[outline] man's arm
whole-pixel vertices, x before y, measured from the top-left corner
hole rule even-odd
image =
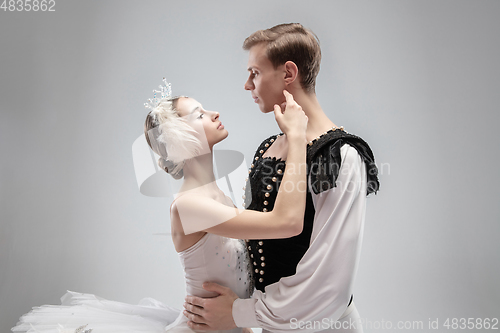
[[[356,150],[348,145],[344,145],[341,149],[342,163],[336,183],[337,187],[313,196],[316,212],[310,247],[299,263],[295,275],[283,278],[278,282],[267,286],[264,293],[256,291],[251,299],[236,299],[230,308],[217,306],[227,294],[226,289],[220,289],[225,295],[212,299],[201,308],[195,306],[200,299],[188,298],[188,309],[194,313],[199,310],[201,315],[187,316],[195,322],[207,324],[210,329],[226,329],[216,325],[234,321],[237,327],[260,327],[273,331],[288,331],[292,329],[303,331],[296,323],[308,321],[320,321],[327,317],[337,321],[346,309],[351,293],[352,285],[359,257],[365,212],[366,196],[366,172],[365,165]],[[190,328],[203,329],[204,325],[198,326],[191,322]],[[217,313],[212,313],[212,306],[217,309]],[[233,318],[227,318],[231,312]]]

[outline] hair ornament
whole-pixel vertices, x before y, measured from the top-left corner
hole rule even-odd
[[[171,83],[168,83],[165,78],[162,78],[163,84],[158,86],[160,90],[153,90],[153,98],[148,99],[146,103],[144,103],[145,108],[150,110],[151,115],[157,123],[161,123],[165,121],[167,116],[164,111],[172,108],[172,100],[171,102],[172,94]]]
[[[144,104],[145,108],[149,109],[152,111],[158,106],[159,106],[162,100],[167,99],[171,99],[172,95],[171,83],[168,83],[164,77],[162,80],[163,81],[163,85],[159,85],[159,90],[153,90],[154,95],[152,99],[151,98],[145,103]],[[157,96],[158,92],[160,95],[159,99]]]

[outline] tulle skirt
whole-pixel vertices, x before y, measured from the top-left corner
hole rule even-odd
[[[16,332],[63,333],[161,333],[168,331],[192,332],[186,325],[180,310],[167,306],[158,301],[151,298],[145,298],[137,305],[133,305],[104,299],[91,294],[85,294],[68,291],[61,299],[61,305],[45,305],[33,308],[33,310],[21,317],[19,322],[11,331]]]

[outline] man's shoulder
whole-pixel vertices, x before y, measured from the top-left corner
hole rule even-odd
[[[339,150],[344,144],[348,144],[357,150],[360,155],[369,159],[374,160],[374,155],[368,143],[358,136],[347,132],[342,128],[338,128],[329,132],[328,132],[309,144],[308,151],[308,159],[311,160],[316,157],[320,153],[324,153],[333,150],[341,151]]]
[[[316,194],[334,187],[343,158],[342,159],[341,149],[346,143],[349,147],[349,154],[343,157],[349,156],[356,159],[359,155],[366,166],[368,173],[368,183],[367,194],[376,192],[379,188],[378,173],[373,153],[368,143],[358,136],[347,132],[342,128],[328,132],[319,138],[308,147],[307,161],[311,171],[311,179],[314,184],[321,184],[321,186],[312,186],[313,190]]]

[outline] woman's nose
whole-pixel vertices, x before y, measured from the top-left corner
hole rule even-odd
[[[214,121],[218,119],[220,115],[219,112],[212,112],[212,120]]]

